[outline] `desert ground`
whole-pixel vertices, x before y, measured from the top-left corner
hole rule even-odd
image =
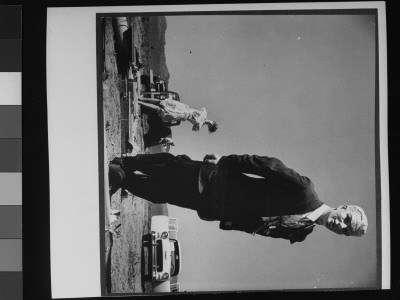
[[[106,273],[107,291],[112,294],[127,293],[148,293],[152,291],[152,283],[142,278],[144,264],[142,254],[142,239],[145,234],[149,233],[151,216],[159,214],[168,215],[166,204],[153,204],[143,199],[137,197],[124,190],[120,189],[111,196],[111,211],[117,211],[111,220],[111,231],[106,231],[105,241],[106,255]],[[103,107],[105,138],[105,159],[108,164],[113,158],[124,154],[133,155],[139,153],[149,153],[167,151],[161,146],[146,147],[144,137],[149,130],[148,115],[140,113],[140,106],[138,110],[139,118],[133,120],[134,107],[129,111],[128,101],[123,97],[124,83],[124,74],[121,74],[121,67],[116,34],[114,25],[114,31],[111,16],[104,19],[104,35],[103,50],[104,56],[102,80],[103,90]],[[169,76],[164,53],[166,22],[165,17],[153,16],[137,16],[126,18],[128,26],[133,28],[133,42],[143,66],[142,70],[143,74],[148,75],[151,68],[155,76],[159,75],[168,83]],[[131,146],[127,145],[127,136],[131,130]],[[140,87],[141,91],[145,89],[144,85]],[[133,82],[135,89],[138,82]],[[131,119],[131,126],[128,125]]]

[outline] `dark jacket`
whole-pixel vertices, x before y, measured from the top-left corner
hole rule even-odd
[[[313,211],[323,204],[318,198],[310,179],[285,166],[279,159],[265,156],[249,155],[230,155],[221,157],[210,183],[204,189],[202,195],[202,204],[198,210],[198,215],[203,219],[208,220],[212,219],[220,221],[220,228],[226,230],[238,230],[253,233],[263,226],[262,217],[301,214]],[[301,241],[312,231],[313,226],[295,229],[281,226],[269,232],[268,236],[288,239],[292,242]],[[251,174],[260,176],[263,178],[255,178],[245,174]],[[264,235],[262,230],[258,234]]]

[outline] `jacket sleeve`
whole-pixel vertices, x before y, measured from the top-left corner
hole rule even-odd
[[[255,233],[263,236],[267,237],[276,238],[280,238],[289,240],[291,244],[304,241],[309,234],[314,230],[315,224],[313,224],[303,228],[291,228],[280,226],[274,229],[270,230],[267,227]],[[254,235],[255,234],[253,227],[248,227],[240,226],[240,224],[229,221],[221,221],[219,228],[225,230],[237,230],[246,232]],[[260,221],[258,225],[262,225],[262,221]]]
[[[299,185],[303,187],[311,183],[310,179],[305,176],[302,176],[292,169],[289,168],[284,165],[283,162],[276,158],[264,156],[253,155],[249,155],[234,155],[224,156],[220,159],[230,170],[234,170],[243,173],[253,174],[269,179]]]

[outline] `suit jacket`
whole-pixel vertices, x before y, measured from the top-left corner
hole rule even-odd
[[[323,204],[314,190],[314,186],[310,179],[285,166],[279,159],[265,156],[249,155],[230,155],[221,157],[210,183],[204,187],[201,205],[198,210],[199,217],[206,220],[214,219],[220,221],[220,228],[226,230],[238,230],[253,233],[264,224],[261,217],[301,214],[313,211]],[[312,231],[313,225],[295,229],[281,226],[269,232],[268,236],[288,239],[292,242],[301,241]],[[251,174],[261,176],[261,178],[255,178],[245,174]]]

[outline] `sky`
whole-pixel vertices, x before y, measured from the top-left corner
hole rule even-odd
[[[166,60],[170,75],[169,88],[180,93],[181,101],[195,108],[206,107],[209,118],[220,124],[217,132],[210,134],[205,127],[199,132],[192,132],[189,122],[173,128],[173,136],[176,146],[169,151],[174,154],[187,154],[193,159],[201,160],[206,153],[231,154],[255,154],[277,157],[289,167],[311,179],[321,200],[333,207],[343,204],[354,204],[363,207],[368,217],[369,225],[367,235],[361,238],[350,238],[337,235],[320,226],[302,243],[290,244],[288,240],[275,239],[238,232],[220,230],[217,222],[207,222],[199,219],[196,212],[169,205],[169,215],[179,219],[179,237],[182,248],[182,269],[179,279],[182,291],[254,290],[375,287],[377,280],[375,157],[375,17],[366,15],[209,15],[167,16],[166,45]]]

